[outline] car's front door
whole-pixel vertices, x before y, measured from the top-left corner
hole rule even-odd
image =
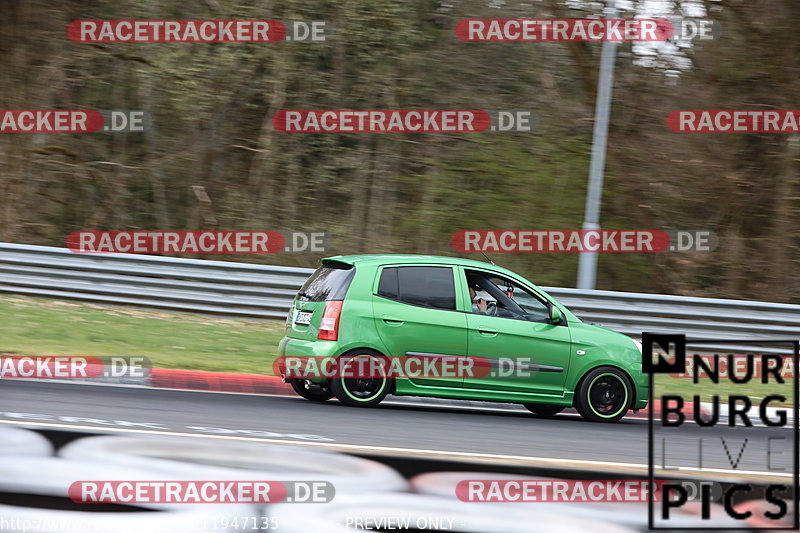
[[[509,278],[487,271],[462,268],[460,279],[462,291],[470,296],[472,309],[467,314],[467,354],[473,358],[486,358],[493,368],[488,376],[465,379],[463,384],[464,388],[557,395],[562,395],[570,361],[570,332],[567,324],[553,324],[550,320],[550,308],[551,304]]]
[[[462,358],[466,356],[467,335],[467,318],[465,314],[456,310],[455,274],[451,266],[421,266],[385,266],[379,270],[373,297],[373,309],[375,322],[380,338],[389,351],[386,355],[404,358],[413,357],[421,361],[445,357],[452,362],[456,356]],[[443,377],[418,377],[410,380],[414,385],[447,387],[460,386],[462,379],[450,371]],[[420,368],[408,365],[413,370]]]

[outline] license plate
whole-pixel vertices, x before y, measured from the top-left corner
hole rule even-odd
[[[300,325],[309,325],[313,314],[313,312],[298,312],[298,313],[295,319],[295,324]]]

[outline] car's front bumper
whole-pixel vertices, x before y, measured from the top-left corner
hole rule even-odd
[[[641,373],[638,382],[636,385],[636,400],[632,409],[638,410],[647,408],[650,393],[648,375]]]

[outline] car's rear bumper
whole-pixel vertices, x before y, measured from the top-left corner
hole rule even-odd
[[[298,357],[309,356],[321,357],[338,355],[338,344],[336,341],[314,340],[307,340],[288,337],[283,337],[279,343],[278,352],[278,356],[296,356]]]
[[[279,343],[278,352],[278,357],[334,357],[339,355],[339,344],[335,341],[313,340],[307,340],[288,337],[283,337]],[[281,373],[280,377],[286,382],[285,376]]]

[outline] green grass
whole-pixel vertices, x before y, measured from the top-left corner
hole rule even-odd
[[[141,356],[149,358],[155,367],[263,374],[272,375],[272,362],[276,356],[278,343],[284,332],[284,321],[265,321],[205,316],[138,308],[105,306],[25,296],[0,296],[0,353],[30,355]],[[708,401],[711,394],[719,394],[725,404],[729,394],[743,394],[758,399],[778,391],[792,401],[791,382],[782,385],[753,383],[738,386],[722,380],[718,385],[711,384],[695,385],[689,380],[660,375],[656,379],[656,396],[675,392],[689,399],[699,390],[703,391],[702,401]]]
[[[115,307],[20,296],[0,296],[0,353],[30,355],[141,356],[149,358],[155,367],[264,374],[272,374],[272,361],[276,356],[278,343],[284,332],[284,322],[222,318],[126,307]]]

